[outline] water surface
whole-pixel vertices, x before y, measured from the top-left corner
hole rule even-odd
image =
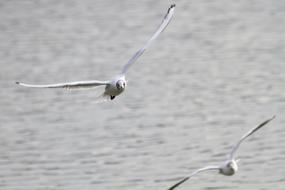
[[[101,79],[108,79],[119,71],[136,50],[141,47],[155,30],[172,1],[153,0],[137,1],[87,0],[81,1],[71,0],[51,1],[15,0],[7,1],[1,0],[0,5],[0,87],[0,189],[7,190],[89,190],[93,189],[132,190],[142,190],[149,189],[164,190],[181,177],[200,167],[210,164],[219,164],[225,157],[231,146],[248,130],[274,114],[277,118],[243,144],[238,154],[241,159],[239,172],[233,177],[221,176],[211,172],[201,174],[178,189],[209,190],[217,189],[252,190],[284,189],[285,181],[285,133],[283,128],[285,109],[285,48],[285,1],[248,0],[232,1],[197,1],[179,0],[174,18],[165,31],[128,72],[128,90],[112,102],[101,104],[94,104],[95,91],[75,91],[18,88],[13,82],[49,83],[80,80]]]

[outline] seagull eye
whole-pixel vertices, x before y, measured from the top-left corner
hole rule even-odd
[[[119,82],[117,82],[116,85],[116,86],[119,90],[120,87]]]

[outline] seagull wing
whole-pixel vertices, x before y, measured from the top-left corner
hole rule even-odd
[[[89,81],[79,81],[75,82],[61,83],[54,84],[40,85],[29,84],[18,82],[16,82],[16,84],[27,87],[38,88],[65,88],[69,89],[82,88],[91,88],[96,87],[101,85],[105,85],[109,84],[109,81],[102,81],[93,80]]]
[[[263,122],[256,127],[252,129],[244,135],[242,137],[238,142],[233,148],[230,154],[230,159],[233,159],[234,157],[235,152],[236,152],[240,145],[247,137],[251,135],[265,125],[275,118],[275,116],[273,116],[273,117]]]
[[[185,177],[175,184],[168,189],[168,190],[172,190],[174,189],[183,183],[188,180],[193,176],[201,172],[209,170],[217,170],[221,169],[217,166],[206,166],[208,167],[201,168],[195,171],[191,174],[189,176]]]
[[[174,14],[175,4],[171,5],[167,12],[167,14],[165,15],[163,20],[156,32],[153,35],[141,49],[139,49],[127,63],[123,68],[121,74],[124,75],[132,64],[139,58],[150,45],[159,35],[166,27],[169,23]]]

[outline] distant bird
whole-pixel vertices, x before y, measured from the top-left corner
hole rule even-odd
[[[238,171],[238,166],[237,164],[239,160],[236,160],[234,157],[235,152],[236,152],[240,145],[247,137],[251,135],[259,129],[275,118],[275,116],[273,116],[273,117],[263,122],[256,127],[251,130],[244,135],[242,137],[235,146],[234,146],[227,159],[224,163],[219,166],[209,166],[201,168],[195,171],[191,174],[189,176],[185,177],[181,180],[169,188],[168,190],[172,190],[174,189],[192,177],[197,174],[204,171],[211,170],[215,170],[222,174],[226,176],[230,176],[234,174]]]
[[[27,87],[40,88],[66,88],[70,89],[79,88],[91,88],[99,86],[105,86],[105,90],[103,94],[103,97],[108,97],[112,100],[117,96],[123,92],[127,86],[127,82],[125,78],[126,73],[131,65],[138,59],[151,44],[161,33],[166,28],[173,16],[175,7],[175,4],[172,4],[168,10],[162,22],[155,33],[153,35],[142,48],[138,50],[126,64],[123,68],[119,75],[114,77],[112,80],[106,81],[93,80],[87,81],[82,81],[72,82],[53,84],[42,85],[28,84],[20,82],[16,82],[16,84]]]

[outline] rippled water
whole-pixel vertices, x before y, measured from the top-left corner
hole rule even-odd
[[[88,190],[93,189],[140,190],[151,189],[164,190],[181,177],[200,167],[210,164],[219,164],[225,157],[231,146],[248,130],[273,115],[278,115],[275,120],[244,143],[238,153],[241,159],[239,172],[233,177],[220,176],[212,172],[203,173],[183,185],[180,189],[218,189],[283,190],[285,185],[285,134],[284,130],[285,98],[285,1],[276,0],[200,1],[176,0],[177,6],[175,16],[163,34],[128,72],[129,85],[127,91],[112,102],[100,104],[94,104],[94,90],[75,91],[30,89],[15,86],[14,82],[18,80],[33,83],[48,83],[92,79],[107,79],[116,74],[137,49],[141,47],[154,31],[172,1],[152,0],[139,1],[89,0],[80,1],[72,0],[53,1],[17,0],[6,1],[2,0],[0,4],[0,88],[0,189],[9,190]]]

